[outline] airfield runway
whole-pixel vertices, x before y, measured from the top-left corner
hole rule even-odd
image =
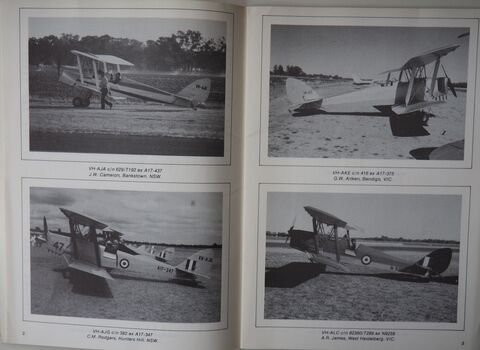
[[[133,154],[224,157],[225,111],[225,79],[221,76],[212,76],[212,90],[204,108],[194,109],[148,102],[132,98],[124,99],[115,103],[112,110],[101,110],[99,97],[92,98],[90,106],[86,108],[76,108],[72,106],[73,89],[57,80],[57,71],[49,67],[41,71],[31,69],[29,73],[29,113],[30,151],[47,152],[99,153],[110,154]],[[129,73],[130,78],[166,91],[176,92],[203,76],[162,74],[155,72]]]
[[[115,280],[106,282],[111,291],[111,295],[88,295],[75,291],[68,278],[63,277],[66,265],[63,257],[49,253],[45,247],[31,247],[31,314],[93,318],[157,322],[200,323],[220,322],[221,302],[221,249],[215,249],[214,263],[211,280],[202,279],[202,287],[193,287],[170,282],[164,282],[126,278],[112,272]],[[171,263],[176,265],[199,249],[175,248],[175,257]]]
[[[223,110],[193,110],[171,106],[161,106],[157,104],[142,103],[134,104],[118,104],[111,110],[102,110],[93,104],[92,108],[80,109],[73,108],[69,102],[56,101],[58,102],[30,101],[30,150],[42,152],[61,152],[133,154],[191,156],[223,156],[224,150],[223,134],[224,130]]]
[[[401,281],[368,276],[343,275],[333,272],[327,268],[326,272],[311,276],[303,282],[292,287],[284,287],[272,286],[271,281],[267,281],[265,291],[265,300],[264,315],[265,319],[318,320],[359,321],[425,322],[442,322],[453,323],[457,322],[457,305],[458,285],[434,282],[425,283],[408,281]],[[293,262],[307,262],[305,254],[274,242],[267,242],[266,259],[266,267],[267,271],[287,265]],[[387,253],[411,261],[415,261],[438,247],[429,247],[425,246],[422,250],[417,248],[395,250],[391,247],[384,251]],[[444,272],[443,276],[458,275],[458,250],[454,250],[452,261],[448,270]],[[300,270],[314,264],[296,264],[294,268],[296,275],[312,273]],[[355,267],[349,266],[355,272]]]
[[[430,111],[437,116],[430,119],[425,129],[431,134],[426,136],[404,137],[397,137],[392,135],[389,119],[367,103],[333,108],[326,113],[302,116],[293,116],[287,111],[291,104],[286,96],[285,83],[286,78],[272,77],[270,83],[269,121],[268,140],[268,157],[315,158],[328,158],[341,159],[345,158],[364,159],[415,159],[410,152],[419,149],[429,149],[460,140],[465,138],[466,91],[457,91],[458,99],[449,93],[447,102],[432,107]],[[308,79],[307,83],[322,97],[328,97],[353,91],[366,87],[355,87],[351,81],[338,81],[322,82]]]

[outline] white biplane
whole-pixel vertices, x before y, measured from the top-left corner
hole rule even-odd
[[[153,280],[177,282],[182,284],[197,285],[199,277],[208,279],[213,263],[213,249],[207,249],[201,250],[192,255],[176,266],[170,264],[166,261],[172,257],[174,252],[173,248],[166,248],[159,255],[143,253],[138,249],[125,245],[120,238],[124,234],[99,221],[75,212],[60,207],[61,212],[69,219],[70,233],[49,231],[45,220],[44,223],[44,230],[49,251],[64,257],[70,269],[79,271],[95,276],[110,280],[114,279],[111,274],[120,275]]]
[[[386,80],[380,84],[374,84],[370,87],[339,95],[328,97],[322,97],[306,83],[294,78],[288,78],[286,82],[286,90],[288,98],[292,104],[289,108],[289,112],[299,115],[322,113],[328,113],[328,108],[361,103],[368,103],[386,116],[391,117],[390,122],[393,134],[397,136],[409,136],[396,131],[399,122],[407,116],[420,116],[425,124],[431,114],[424,112],[426,108],[445,102],[449,89],[453,95],[457,97],[456,91],[441,62],[442,57],[456,50],[461,45],[455,44],[436,49],[411,58],[401,67],[383,72],[381,74],[387,74]],[[426,65],[434,64],[432,76],[427,78]],[[397,78],[392,77],[392,73],[399,73]],[[440,66],[444,76],[439,76]]]
[[[59,79],[59,81],[68,85],[74,87],[74,96],[72,102],[74,107],[88,107],[90,104],[90,100],[93,95],[101,95],[100,88],[100,76],[99,71],[103,71],[109,80],[109,85],[111,94],[107,96],[107,100],[112,103],[116,100],[120,99],[125,96],[137,98],[146,101],[168,104],[195,109],[200,106],[203,106],[210,93],[211,80],[207,78],[197,80],[184,88],[177,93],[168,92],[146,84],[141,83],[132,79],[122,76],[121,68],[134,66],[132,63],[118,57],[110,55],[102,55],[82,52],[77,50],[73,50],[70,52],[76,56],[77,63],[77,67],[64,67]]]
[[[373,79],[365,79],[361,78],[356,74],[352,74],[352,78],[354,86],[355,85],[371,85],[375,83]]]

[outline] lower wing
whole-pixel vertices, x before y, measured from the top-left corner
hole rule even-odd
[[[96,265],[82,261],[74,261],[68,264],[69,268],[80,271],[100,277],[106,279],[113,280],[112,276],[107,272],[104,268],[96,266]]]

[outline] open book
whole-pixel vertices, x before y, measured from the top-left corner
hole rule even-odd
[[[2,156],[1,249],[1,333],[3,342],[36,345],[115,349],[276,349],[477,349],[480,345],[480,258],[480,201],[478,123],[480,10],[283,8],[243,7],[201,2],[104,2],[22,1],[1,3],[0,89]]]

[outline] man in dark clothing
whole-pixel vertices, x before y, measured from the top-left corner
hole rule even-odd
[[[101,108],[105,110],[105,104],[107,104],[110,108],[111,109],[113,105],[113,104],[106,99],[107,96],[109,92],[109,85],[108,78],[106,77],[104,72],[100,70],[99,72],[100,76],[100,84],[99,84],[101,95]]]

